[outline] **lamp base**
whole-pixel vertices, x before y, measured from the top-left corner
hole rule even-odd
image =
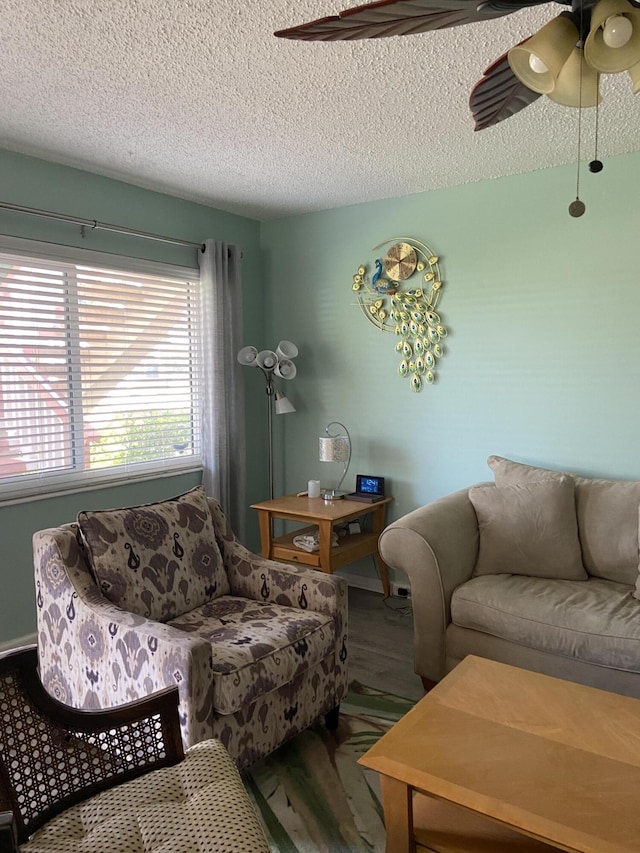
[[[322,490],[321,497],[326,501],[331,501],[335,500],[344,499],[347,493],[348,492],[344,492],[335,490]]]

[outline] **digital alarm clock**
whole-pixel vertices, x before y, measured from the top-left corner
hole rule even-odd
[[[368,475],[358,474],[356,478],[356,488],[355,492],[345,495],[347,499],[366,502],[372,502],[384,499],[384,477],[373,475]]]

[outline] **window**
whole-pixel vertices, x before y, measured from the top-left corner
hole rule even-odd
[[[193,468],[200,464],[199,430],[200,416],[200,284],[198,271],[57,247],[25,254],[22,240],[20,250],[0,251],[0,499]]]

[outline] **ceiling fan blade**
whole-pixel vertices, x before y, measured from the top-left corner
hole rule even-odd
[[[315,41],[355,40],[414,34],[497,18],[526,7],[545,4],[551,0],[471,0],[377,0],[377,1],[342,11],[334,15],[275,32],[275,36],[282,38]]]
[[[475,123],[475,131],[482,130],[510,117],[535,101],[541,95],[527,87],[514,75],[508,63],[508,53],[506,53],[485,70],[483,78],[476,84],[471,93],[469,104]]]

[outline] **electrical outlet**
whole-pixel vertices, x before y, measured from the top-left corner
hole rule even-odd
[[[398,587],[397,591],[397,595],[400,597],[407,598],[408,596],[408,589],[404,587]]]

